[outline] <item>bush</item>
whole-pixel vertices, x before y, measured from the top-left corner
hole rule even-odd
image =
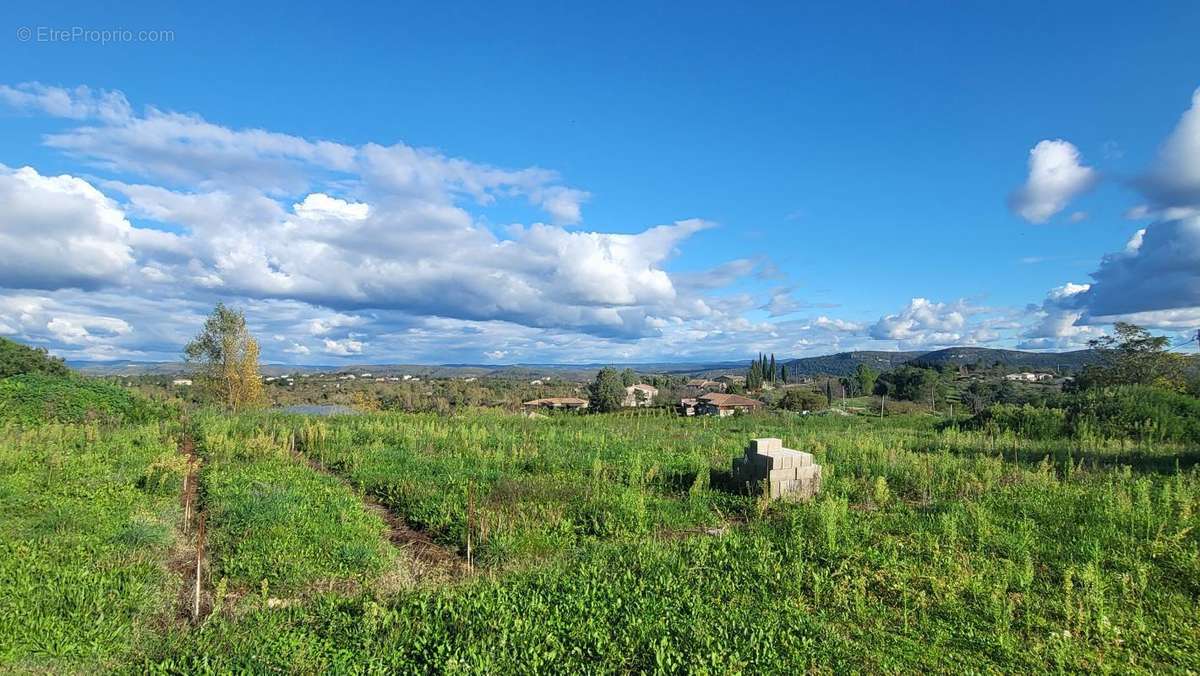
[[[1059,408],[1036,407],[1029,404],[1018,405],[1010,404],[994,404],[970,420],[968,426],[980,429],[995,431],[1010,431],[1031,439],[1052,439],[1064,436],[1070,433],[1067,411]]]
[[[1157,442],[1200,442],[1200,400],[1188,395],[1152,386],[1132,385],[1090,390],[1061,397],[1060,407],[1041,407],[1029,405],[995,404],[969,420],[967,426],[976,429],[1014,432],[1031,439],[1050,439],[1066,436],[1095,436],[1117,439],[1121,438]]]
[[[778,407],[790,411],[812,411],[825,408],[827,404],[827,397],[817,392],[802,388],[789,388],[779,402]]]
[[[166,416],[164,407],[115,385],[101,381],[75,376],[58,376],[35,373],[27,373],[0,380],[0,422],[15,422],[26,426],[49,422],[70,423],[95,422],[149,422]]]
[[[1135,439],[1141,441],[1200,442],[1200,400],[1186,394],[1151,386],[1131,385],[1084,392],[1073,397],[1071,416],[1076,432],[1089,431],[1106,437]]]
[[[32,348],[5,338],[0,338],[0,379],[27,373],[39,373],[62,376],[67,376],[70,372],[61,359],[50,356],[44,348]]]

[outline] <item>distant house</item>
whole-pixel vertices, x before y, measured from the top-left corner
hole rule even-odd
[[[725,391],[725,383],[714,380],[702,379],[692,379],[687,381],[686,386],[693,389],[708,391]]]
[[[530,380],[528,384],[532,386],[540,386],[544,384],[543,380],[539,379],[534,379],[536,380]]]
[[[696,410],[699,403],[698,398],[683,398],[680,400],[679,409],[680,413],[686,416],[692,416],[696,415]]]
[[[625,388],[625,395],[621,405],[627,407],[650,406],[654,398],[658,396],[659,390],[652,386],[644,384],[636,384]]]
[[[1036,382],[1054,380],[1054,374],[1048,373],[1023,372],[1006,375],[1005,378],[1011,381]]]
[[[582,410],[588,407],[588,400],[574,397],[551,397],[528,401],[523,403],[523,407],[528,410],[541,408],[548,409]]]
[[[694,407],[694,414],[701,415],[714,415],[722,417],[739,413],[745,413],[757,410],[765,406],[762,402],[739,395],[720,393],[709,393],[697,398],[697,402]]]
[[[190,379],[175,379],[171,382],[173,386],[191,386],[194,382]]]
[[[744,385],[746,380],[744,376],[736,375],[723,375],[716,378],[715,380],[723,384],[728,388],[730,386],[735,384]]]

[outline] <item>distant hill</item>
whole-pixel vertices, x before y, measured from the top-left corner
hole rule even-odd
[[[1015,350],[967,347],[943,349],[927,353],[912,360],[915,365],[929,366],[982,364],[988,366],[998,363],[1006,367],[1033,370],[1041,369],[1068,372],[1077,371],[1088,365],[1099,363],[1099,354],[1093,350],[1081,350],[1065,352],[1028,352]]]
[[[981,364],[988,367],[998,363],[1007,368],[1037,370],[1054,370],[1064,372],[1073,372],[1098,361],[1097,352],[1090,350],[1053,353],[1029,352],[1016,350],[970,347],[958,347],[925,352],[856,351],[830,355],[790,360],[785,362],[790,374],[809,377],[822,375],[845,376],[854,372],[860,364],[867,364],[877,371],[886,371],[905,364],[933,367],[940,367],[946,364],[961,365]]]
[[[95,376],[181,375],[190,371],[183,361],[158,362],[123,360],[99,361],[70,360],[66,362],[69,367],[81,373]],[[337,371],[339,367],[329,366],[301,366],[282,364],[263,364],[260,370],[265,375],[279,375],[298,372],[305,373],[328,372]]]
[[[784,362],[787,367],[790,376],[804,376],[809,377],[822,375],[845,376],[854,372],[860,364],[865,364],[878,372],[887,371],[924,355],[924,352],[856,351],[797,359]]]
[[[370,373],[375,376],[408,375],[430,378],[463,377],[502,377],[518,379],[553,377],[569,380],[584,380],[592,378],[600,367],[630,368],[640,373],[650,373],[714,377],[724,374],[743,374],[751,359],[732,361],[690,362],[548,364],[527,363],[504,365],[474,364],[448,364],[436,365],[390,364],[302,365],[264,364],[261,371],[268,376],[292,373]],[[928,351],[857,351],[782,361],[791,375],[812,377],[821,375],[844,376],[853,373],[859,364],[866,364],[878,372],[887,371],[904,364],[940,367],[944,364],[981,364],[990,366],[998,362],[1008,368],[1073,372],[1097,360],[1096,354],[1090,350],[1056,353],[1040,353],[1003,349],[962,347]],[[134,376],[139,375],[175,375],[187,372],[184,362],[142,362],[121,360],[100,362],[76,361],[67,362],[70,367],[90,375]]]
[[[315,365],[263,364],[260,370],[264,375],[273,376],[295,373],[369,373],[375,376],[411,375],[426,378],[469,377],[500,377],[518,379],[532,379],[550,376],[567,380],[591,379],[599,368],[609,365],[619,369],[630,368],[640,373],[658,373],[688,375],[704,372],[740,372],[745,369],[747,362],[739,361],[714,362],[596,363],[572,364],[513,364],[509,365],[465,364],[424,365],[416,364],[363,364]],[[99,361],[79,361],[66,362],[70,367],[82,373],[98,376],[182,375],[189,369],[182,361],[168,362],[143,362],[127,360]]]

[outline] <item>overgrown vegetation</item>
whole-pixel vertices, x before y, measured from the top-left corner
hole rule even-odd
[[[111,670],[188,673],[345,672],[946,672],[967,664],[980,671],[1194,672],[1200,670],[1200,440],[1196,399],[1160,384],[1114,383],[1021,403],[995,403],[968,420],[933,416],[927,403],[888,400],[887,415],[803,416],[787,410],[724,418],[672,416],[661,409],[534,418],[461,406],[453,414],[376,412],[322,419],[273,413],[192,411],[185,430],[171,422],[136,423],[137,414],[62,416],[27,403],[0,425],[0,653],[0,670]],[[813,453],[824,469],[823,491],[810,503],[768,502],[750,487],[728,485],[728,467],[749,438],[764,435]],[[179,496],[188,465],[175,448],[184,430],[196,440],[201,511],[208,530],[201,580],[202,619],[193,623],[180,610],[186,574],[170,562],[181,545]],[[454,576],[424,577],[402,528],[462,565]],[[97,381],[27,374],[0,380],[0,392],[33,384],[91,392]],[[785,408],[830,403],[828,378],[824,403],[817,388],[776,388]]]
[[[160,644],[159,630],[172,619],[176,587],[166,567],[179,520],[178,493],[185,469],[182,459],[176,452],[172,429],[160,423],[102,429],[92,425],[43,425],[34,429],[0,428],[0,597],[0,669],[59,672],[111,669]]]
[[[60,376],[37,373],[26,374],[0,379],[0,424],[7,422],[30,426],[45,423],[141,423],[163,418],[167,413],[167,405],[151,401],[117,385],[98,380],[74,376]]]
[[[68,374],[69,370],[61,359],[52,356],[43,348],[33,348],[5,338],[0,337],[0,379],[27,373],[40,373],[52,375],[64,376]]]
[[[334,588],[346,589],[379,576],[391,563],[393,555],[383,538],[385,526],[377,515],[364,511],[361,500],[341,482],[308,466],[289,452],[290,438],[280,429],[262,430],[227,417],[208,415],[196,421],[198,450],[205,462],[201,478],[209,530],[208,543],[212,564],[212,577],[223,589],[243,593],[249,590],[281,597]]]
[[[563,416],[534,420],[488,412],[449,417],[382,414],[321,420],[259,415],[239,422],[243,437],[301,435],[304,452],[387,502],[389,507],[462,554],[470,531],[482,576],[457,584],[414,587],[390,594],[326,595],[280,610],[255,596],[234,616],[212,617],[202,629],[171,633],[154,664],[180,669],[327,671],[368,663],[390,671],[775,671],[939,671],[967,663],[999,671],[1069,670],[1178,671],[1200,668],[1200,637],[1194,613],[1200,589],[1200,472],[1186,447],[1094,440],[1085,448],[1067,440],[1035,441],[1013,435],[938,429],[919,418],[808,418],[772,416],[693,420],[669,417]],[[791,446],[813,450],[829,473],[821,496],[811,504],[772,504],[713,486],[748,435],[779,435]],[[474,505],[468,532],[468,481]]]

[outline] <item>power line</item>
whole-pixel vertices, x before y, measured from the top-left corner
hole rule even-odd
[[[1166,349],[1169,351],[1195,343],[1198,343],[1198,349],[1200,349],[1200,330],[1197,330],[1195,334]]]

